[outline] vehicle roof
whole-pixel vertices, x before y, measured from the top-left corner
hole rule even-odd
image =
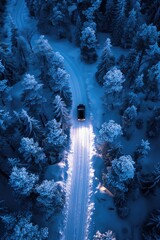
[[[76,107],[79,108],[85,108],[85,105],[84,104],[80,104]]]

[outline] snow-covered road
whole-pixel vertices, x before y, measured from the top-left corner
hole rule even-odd
[[[89,168],[91,152],[91,137],[92,127],[89,118],[89,109],[88,102],[85,85],[84,83],[83,74],[80,74],[80,70],[73,59],[69,59],[69,57],[65,56],[66,52],[65,50],[61,49],[56,46],[59,51],[65,58],[65,66],[71,76],[71,85],[73,97],[72,120],[71,136],[72,146],[72,154],[70,159],[71,163],[70,165],[72,169],[71,184],[70,195],[69,197],[66,226],[64,233],[64,240],[84,240],[87,235],[87,222],[89,186]],[[76,108],[79,103],[85,104],[87,113],[87,120],[84,122],[78,122],[76,116]]]
[[[72,92],[73,100],[73,105],[71,115],[72,120],[71,135],[71,140],[72,144],[71,149],[71,153],[69,159],[70,163],[69,163],[71,175],[69,179],[68,188],[69,186],[67,200],[68,198],[67,208],[66,225],[64,231],[63,239],[68,240],[82,240],[89,239],[87,232],[88,226],[88,222],[87,218],[88,213],[89,193],[89,185],[90,163],[92,148],[93,135],[92,126],[90,121],[89,106],[85,82],[86,77],[85,75],[86,71],[83,71],[83,65],[78,64],[78,56],[74,56],[72,51],[70,51],[68,47],[70,45],[65,44],[66,41],[62,42],[54,41],[51,37],[47,36],[49,42],[52,46],[54,50],[59,51],[64,58],[65,67],[67,71],[70,75],[70,83]],[[21,29],[25,26],[26,16],[26,8],[24,0],[17,0],[13,11],[12,16],[17,27]],[[86,121],[82,122],[77,122],[76,112],[76,108],[79,103],[85,104],[87,116]]]

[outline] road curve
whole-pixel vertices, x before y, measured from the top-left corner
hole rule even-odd
[[[67,214],[66,225],[64,231],[63,239],[68,240],[83,240],[88,239],[87,234],[87,221],[89,194],[89,170],[91,154],[91,135],[90,137],[92,127],[90,121],[88,100],[86,92],[86,88],[84,80],[84,76],[82,75],[80,70],[74,59],[66,55],[66,51],[63,46],[54,42],[53,47],[54,49],[59,51],[64,58],[65,67],[67,71],[70,75],[70,83],[72,92],[73,100],[73,106],[71,114],[72,118],[71,137],[72,144],[71,149],[73,153],[70,159],[72,168],[72,172],[69,196],[68,197],[69,201],[67,205]],[[76,108],[79,103],[85,104],[87,112],[87,117],[86,121],[82,122],[77,122],[76,112]],[[49,38],[50,45],[52,44]]]
[[[46,36],[53,49],[60,52],[60,53],[64,58],[65,67],[67,71],[70,75],[70,84],[72,92],[73,100],[73,105],[71,113],[72,122],[71,133],[71,145],[72,153],[69,159],[71,168],[71,174],[70,183],[68,183],[69,188],[68,193],[68,200],[66,214],[66,222],[63,236],[62,238],[66,240],[83,240],[88,239],[87,234],[87,216],[88,212],[89,192],[89,171],[91,154],[90,150],[92,145],[91,138],[92,126],[90,120],[89,111],[89,107],[85,84],[84,80],[85,76],[83,76],[82,70],[70,55],[68,55],[63,45],[56,42],[51,38]],[[12,16],[14,20],[17,27],[21,30],[25,25],[26,19],[25,8],[26,8],[24,0],[17,0],[17,4],[15,6],[15,10]],[[76,106],[80,103],[85,104],[87,112],[86,121],[82,122],[78,122],[76,116]]]

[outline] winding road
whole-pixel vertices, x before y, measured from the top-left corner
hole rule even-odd
[[[89,189],[90,160],[91,158],[93,136],[92,135],[92,126],[90,120],[88,99],[86,91],[85,79],[86,77],[83,71],[82,66],[79,66],[75,58],[67,52],[66,46],[54,40],[51,37],[47,36],[46,37],[54,50],[59,51],[64,58],[64,62],[66,70],[70,75],[70,84],[72,92],[73,100],[73,105],[71,113],[72,124],[71,131],[71,153],[69,159],[69,163],[71,175],[67,182],[68,185],[67,202],[66,218],[65,227],[62,239],[69,240],[83,240],[88,239],[88,224],[89,226],[88,217]],[[14,10],[12,16],[14,20],[15,24],[19,29],[23,29],[26,23],[26,6],[24,0],[18,0],[14,7]],[[85,104],[87,114],[86,121],[82,122],[77,122],[76,111],[76,106],[80,103]]]

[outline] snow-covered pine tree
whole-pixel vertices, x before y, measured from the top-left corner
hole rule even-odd
[[[151,147],[150,149],[150,144],[148,140],[144,140],[142,139],[140,146],[138,146],[135,152],[135,156],[136,160],[140,158],[144,158],[149,154]]]
[[[112,27],[113,31],[112,34],[112,38],[111,38],[114,45],[121,45],[124,29],[124,26],[126,18],[126,13],[125,15],[126,7],[126,0],[117,0],[115,13],[113,22]]]
[[[8,109],[0,109],[0,131],[2,134],[4,129],[4,131],[8,129],[11,124],[12,120],[12,118],[9,112],[9,111],[6,110]]]
[[[66,105],[62,99],[59,95],[56,95],[54,100],[53,103],[53,108],[54,116],[57,121],[58,122],[60,123],[63,130],[66,130],[70,125],[70,120],[68,111],[66,107]]]
[[[38,206],[42,207],[46,215],[46,218],[51,218],[49,217],[53,216],[53,213],[58,212],[63,208],[65,199],[65,191],[64,184],[61,182],[54,182],[54,180],[44,180],[40,185],[36,187],[36,191],[38,194],[37,200]]]
[[[160,163],[156,164],[158,165],[155,165],[152,171],[147,173],[146,171],[145,174],[142,170],[140,173],[139,171],[137,175],[139,186],[142,192],[146,195],[154,193],[154,191],[159,184],[160,182]]]
[[[52,13],[50,17],[50,22],[51,20],[52,25],[54,28],[54,32],[58,38],[63,38],[67,36],[69,32],[69,26],[70,20],[68,10],[68,6],[67,1],[61,0],[59,1],[55,1],[58,2],[53,4],[56,6],[53,6]]]
[[[111,32],[112,30],[112,26],[114,17],[115,5],[114,0],[107,0],[105,10],[105,29],[107,32]]]
[[[41,109],[42,105],[46,100],[40,93],[40,92],[42,88],[43,84],[38,83],[33,75],[27,74],[26,74],[22,82],[23,90],[23,95],[22,100],[24,101],[24,105],[30,108],[29,109],[29,110],[37,112]]]
[[[123,127],[124,129],[130,126],[131,126],[131,125],[135,120],[137,116],[137,108],[133,105],[130,107],[129,107],[124,111],[122,119]]]
[[[18,30],[15,25],[12,18],[10,18],[11,32],[11,50],[14,55],[16,52],[16,50],[18,46],[18,36],[19,38],[18,34]]]
[[[33,138],[24,138],[24,136],[21,140],[19,151],[23,155],[25,162],[26,162],[32,165],[33,164],[39,164],[37,165],[41,166],[45,164],[46,164],[47,160],[46,156],[43,150],[43,148],[39,147],[39,146],[38,142],[34,142]]]
[[[67,137],[66,133],[65,135],[61,127],[61,123],[57,122],[56,119],[54,119],[50,121],[46,124],[46,134],[45,143],[45,147],[48,153],[49,153],[50,159],[51,162],[58,161],[58,159],[54,159],[55,156],[56,158],[58,153],[59,155],[63,150],[65,148]]]
[[[103,123],[100,130],[99,131],[99,141],[102,143],[106,142],[113,143],[116,139],[122,135],[122,129],[120,125],[116,123],[114,122],[116,121],[111,120],[107,123],[108,122]]]
[[[23,74],[26,70],[28,65],[28,57],[30,53],[30,50],[28,44],[22,35],[19,34],[18,30],[15,25],[12,19],[10,19],[11,25],[11,49],[15,64],[16,67],[19,73],[19,74]]]
[[[99,84],[103,84],[104,82],[104,77],[107,72],[112,68],[110,67],[113,67],[115,63],[115,59],[112,53],[111,48],[112,47],[111,42],[109,38],[107,38],[105,42],[104,46],[100,60],[96,74],[96,78]]]
[[[147,98],[153,100],[159,100],[160,98],[160,62],[158,62],[158,63],[154,65],[149,69],[148,68],[147,81],[147,88],[148,92],[147,94]]]
[[[26,168],[17,168],[16,166],[14,167],[13,168],[9,179],[9,183],[16,193],[23,196],[29,196],[35,186],[36,183],[38,182],[39,178],[37,175],[27,172]]]
[[[45,39],[43,35],[38,39],[36,47],[34,49],[35,52],[37,57],[37,61],[38,67],[39,65],[41,69],[41,73],[40,77],[44,84],[49,86],[49,84],[50,82],[53,87],[54,83],[56,74],[58,68],[64,69],[64,59],[58,52],[54,52],[47,39]]]
[[[47,227],[43,228],[39,228],[39,226],[34,224],[32,221],[32,215],[30,214],[24,213],[26,214],[20,213],[16,214],[6,214],[2,216],[1,217],[2,221],[5,225],[5,227],[7,231],[5,235],[3,236],[5,240],[43,240],[48,239],[48,229]]]
[[[156,44],[150,46],[148,50],[146,50],[146,59],[145,64],[146,68],[145,66],[146,70],[148,67],[148,69],[152,67],[154,65],[158,63],[160,59],[160,48],[158,44],[158,42],[154,43]]]
[[[70,75],[62,68],[55,69],[55,67],[52,67],[49,71],[49,82],[50,86],[54,92],[55,94],[59,94],[65,102],[66,102],[67,106],[71,106],[72,101],[71,90],[69,85],[69,81]]]
[[[142,229],[142,239],[146,240],[153,239],[157,240],[159,237],[160,221],[160,209],[154,209],[150,214],[143,226]]]
[[[138,109],[140,107],[142,99],[143,99],[143,97],[141,98],[138,93],[135,93],[131,91],[127,94],[125,101],[126,103],[126,108],[124,109],[125,111],[127,107],[129,107],[133,105]]]
[[[83,28],[89,27],[93,29],[95,32],[95,34],[97,30],[96,17],[96,13],[97,13],[99,8],[102,1],[103,0],[94,0],[93,2],[92,0],[92,5],[85,10],[83,11],[82,12],[85,17],[86,20],[81,22],[83,22]]]
[[[134,37],[135,36],[138,29],[138,25],[136,15],[136,13],[134,9],[133,8],[131,12],[130,10],[129,16],[127,20],[127,22],[125,26],[124,27],[124,31],[121,43],[124,48],[130,48],[132,46],[132,42]]]
[[[122,85],[125,80],[125,79],[121,70],[117,69],[117,67],[115,67],[108,71],[104,77],[104,89],[105,91],[104,102],[107,106],[112,108],[120,104],[120,95],[122,95],[123,85]]]
[[[88,63],[92,63],[96,61],[97,59],[96,47],[97,41],[96,37],[95,32],[91,27],[87,27],[82,31],[81,42],[81,56],[84,61]]]
[[[3,64],[2,65],[2,60],[0,60],[0,80],[3,80],[4,78],[4,74],[5,68]]]
[[[137,1],[133,1],[133,8],[135,9],[137,21],[140,27],[144,22],[144,20],[141,9],[141,0],[135,0]]]
[[[143,91],[144,83],[143,78],[144,80],[144,74],[139,75],[135,80],[135,82],[134,89],[135,87],[135,92],[142,92]]]
[[[1,61],[3,65],[5,68],[3,73],[1,74],[0,74],[3,78],[4,79],[8,80],[10,86],[14,85],[14,84],[20,80],[19,73],[18,75],[19,69],[18,71],[17,66],[13,55],[11,51],[5,51],[1,45],[0,47],[0,55]]]
[[[69,85],[69,79],[70,75],[63,69],[59,67],[56,71],[54,69],[55,73],[53,79],[53,81],[50,81],[50,85],[53,89],[55,93],[56,93],[56,92],[61,94],[61,91],[62,93],[64,87],[68,85]]]
[[[114,231],[109,230],[108,231],[104,233],[100,233],[100,231],[97,231],[95,235],[93,236],[93,240],[116,240],[116,237],[114,233],[112,232]]]
[[[156,26],[159,30],[160,28],[160,22],[159,24],[160,16],[160,9],[159,0],[152,1],[152,2],[145,0],[143,0],[142,3],[142,12],[145,13],[145,17],[148,24],[152,24]]]
[[[108,169],[108,174],[107,172],[106,179],[107,185],[108,185],[114,189],[112,190],[126,192],[128,191],[128,185],[130,182],[134,177],[135,170],[134,165],[134,161],[133,161],[131,156],[129,155],[124,155],[117,159],[115,159],[112,161],[112,165],[110,169]]]
[[[139,29],[139,30],[134,38],[133,43],[133,48],[135,48],[137,52],[139,57],[138,66],[138,70],[139,72],[141,65],[142,67],[144,57],[146,54],[146,50],[147,50],[158,41],[159,34],[156,27],[152,25],[143,24]]]
[[[30,116],[26,110],[22,109],[20,113],[19,113],[15,111],[14,110],[15,117],[16,117],[18,121],[18,125],[24,137],[32,137],[36,138],[38,133],[40,132],[40,122],[33,117]]]
[[[130,87],[133,81],[137,78],[138,74],[139,55],[138,55],[136,50],[135,49],[131,49],[126,57],[124,57],[122,61],[119,62],[120,68],[125,76],[127,81],[126,80],[126,84],[129,88]]]
[[[18,135],[17,126],[17,122],[14,121],[13,117],[9,111],[4,107],[3,110],[0,110],[0,140],[1,138],[0,144],[1,154],[9,157],[11,154],[12,151],[15,155],[15,153],[20,138],[16,135]]]
[[[5,94],[9,88],[7,84],[9,82],[5,79],[1,80],[0,81],[0,98],[2,102],[2,105],[5,106],[5,100],[4,97],[5,99]]]
[[[37,58],[37,62],[41,70],[41,81],[42,79],[44,84],[48,84],[48,80],[47,75],[48,72],[51,67],[51,63],[54,53],[52,48],[48,42],[48,40],[44,38],[44,35],[41,35],[37,41],[36,43],[37,43],[35,47],[34,46],[34,51],[36,54]]]

